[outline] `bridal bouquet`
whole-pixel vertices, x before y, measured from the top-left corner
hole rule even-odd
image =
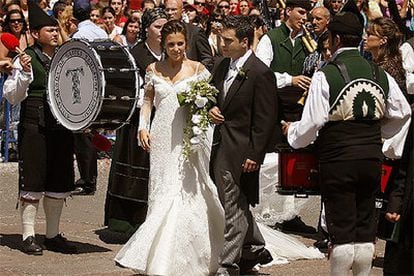
[[[205,132],[207,131],[208,127],[211,122],[208,113],[209,109],[216,103],[216,96],[219,92],[215,87],[211,86],[207,80],[203,80],[197,81],[190,82],[189,89],[177,94],[179,105],[188,107],[189,111],[187,122],[187,124],[184,129],[183,148],[183,154],[187,159],[195,147],[200,144],[205,137]]]

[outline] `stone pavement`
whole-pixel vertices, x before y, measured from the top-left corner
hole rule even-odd
[[[103,223],[104,204],[110,160],[99,160],[98,190],[95,196],[79,196],[68,199],[62,215],[61,224],[61,230],[64,234],[78,249],[80,253],[73,255],[66,255],[47,251],[41,256],[31,256],[23,254],[19,251],[21,239],[21,229],[19,213],[15,208],[17,200],[17,163],[0,164],[0,275],[4,276],[13,275],[133,275],[132,271],[115,266],[113,259],[115,255],[127,238],[123,235],[105,230]],[[280,265],[260,269],[261,275],[329,275],[329,269],[328,260],[297,260],[285,265]],[[303,210],[302,218],[309,225],[315,226],[317,222],[319,209],[319,197],[312,197]],[[38,222],[36,226],[37,238],[43,241],[45,230],[45,218],[41,205],[38,214]],[[384,244],[381,240],[377,246],[377,253],[379,257],[383,256]],[[296,236],[307,245],[311,245],[315,240]],[[375,267],[370,275],[382,275],[382,269]]]

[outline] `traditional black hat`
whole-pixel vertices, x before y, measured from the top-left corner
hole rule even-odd
[[[29,1],[28,3],[29,21],[29,26],[31,30],[38,30],[45,26],[57,26],[58,22],[53,18],[48,15],[33,1]]]
[[[312,8],[312,6],[310,0],[287,0],[286,2],[286,6],[289,7],[300,7],[307,10],[311,10]]]
[[[90,18],[91,5],[89,0],[75,0],[73,6],[73,13],[74,17],[80,21],[80,22],[86,20]]]
[[[344,5],[340,12],[335,15],[328,25],[328,30],[343,34],[349,34],[353,35],[362,36],[363,32],[364,24],[364,20],[354,1],[355,0],[348,0]]]

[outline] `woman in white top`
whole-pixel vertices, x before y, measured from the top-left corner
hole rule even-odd
[[[122,41],[122,45],[126,46],[130,49],[134,47],[139,41],[140,24],[138,20],[134,17],[130,17],[125,24],[121,34],[120,37]]]
[[[104,22],[106,29],[110,39],[116,41],[120,43],[122,43],[120,36],[122,32],[122,28],[118,26],[115,25],[115,12],[113,8],[109,7],[106,7],[102,9],[102,18]]]

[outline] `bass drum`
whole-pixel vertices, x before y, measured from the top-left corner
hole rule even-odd
[[[119,44],[109,40],[89,42],[81,40],[72,40],[63,44],[54,55],[51,62],[48,83],[48,99],[51,110],[58,122],[68,129],[75,131],[82,131],[89,128],[117,129],[129,121],[137,105],[139,90],[139,75],[134,59],[127,49]]]

